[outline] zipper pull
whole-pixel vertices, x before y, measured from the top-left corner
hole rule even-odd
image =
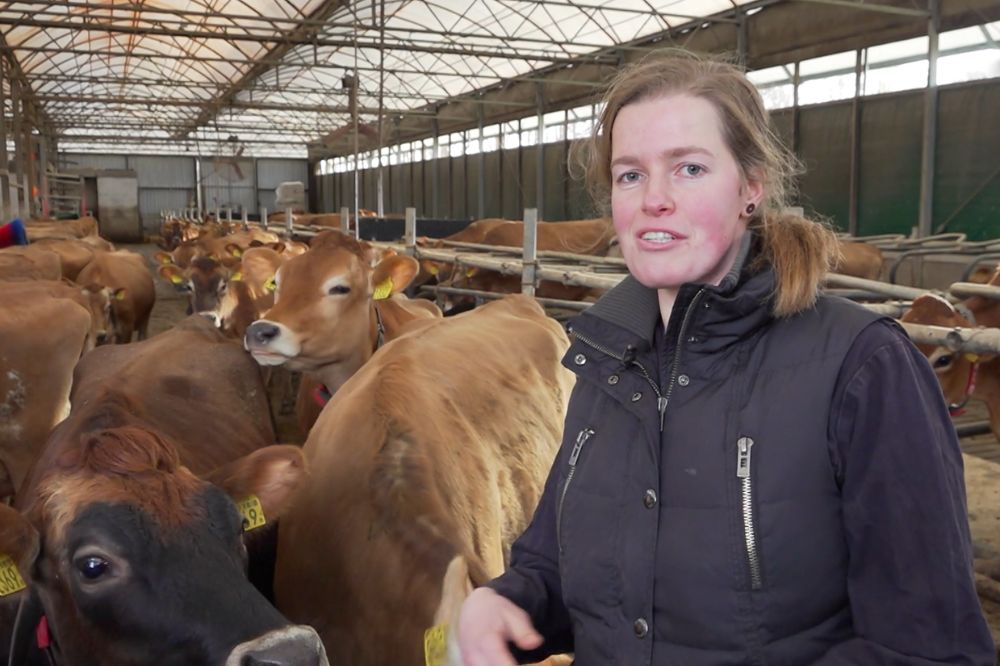
[[[657,401],[657,407],[659,415],[659,429],[662,434],[664,426],[665,411],[668,403],[668,399],[664,396],[660,394]]]
[[[738,449],[737,472],[737,478],[749,478],[751,470],[750,464],[751,462],[751,448],[754,443],[752,439],[748,437],[740,437],[737,442]]]
[[[584,428],[579,433],[569,459],[569,466],[575,466],[579,457],[583,447],[587,440],[595,433],[591,428]]]

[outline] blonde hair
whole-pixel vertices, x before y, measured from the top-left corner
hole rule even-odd
[[[749,220],[748,227],[757,231],[761,249],[755,257],[754,268],[771,265],[776,273],[775,297],[772,308],[776,317],[788,316],[812,306],[815,302],[822,277],[832,266],[838,254],[836,237],[826,225],[783,213],[793,189],[793,180],[802,170],[798,159],[786,149],[771,127],[760,95],[741,69],[728,62],[678,49],[665,49],[653,53],[618,73],[603,98],[603,109],[591,137],[577,148],[576,159],[582,165],[590,192],[601,210],[608,211],[611,187],[612,128],[620,110],[627,105],[671,94],[686,94],[701,98],[712,104],[719,116],[723,138],[739,167],[744,181],[757,181],[763,186],[764,197]]]

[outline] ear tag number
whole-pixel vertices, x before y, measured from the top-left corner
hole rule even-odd
[[[384,281],[375,286],[373,296],[373,300],[385,300],[392,294],[393,288],[393,283],[391,278],[386,278]]]
[[[0,555],[0,597],[8,596],[26,588],[26,584],[20,575],[16,566],[11,558],[6,555]]]
[[[252,495],[237,503],[237,507],[243,517],[243,527],[244,531],[249,531],[265,525],[266,521],[262,506],[259,500],[255,495]]]
[[[447,661],[447,646],[448,624],[443,624],[432,627],[424,632],[424,646],[425,662],[426,666],[444,666]]]

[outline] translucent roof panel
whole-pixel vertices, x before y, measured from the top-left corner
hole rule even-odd
[[[679,26],[697,25],[748,0],[357,0],[33,0],[0,3],[1,47],[9,48],[44,115],[64,141],[87,135],[90,146],[105,141],[176,142],[182,152],[211,143],[203,136],[221,133],[263,150],[277,136],[299,151],[353,125],[352,104],[358,107],[358,122],[366,127],[377,122],[380,107],[385,117],[427,113],[435,104],[549,67],[595,57],[611,47],[629,44]]]

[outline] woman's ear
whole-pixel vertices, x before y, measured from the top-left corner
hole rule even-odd
[[[744,179],[742,190],[742,194],[746,205],[753,204],[758,209],[764,197],[764,186],[763,181],[759,174],[755,171],[747,175]]]

